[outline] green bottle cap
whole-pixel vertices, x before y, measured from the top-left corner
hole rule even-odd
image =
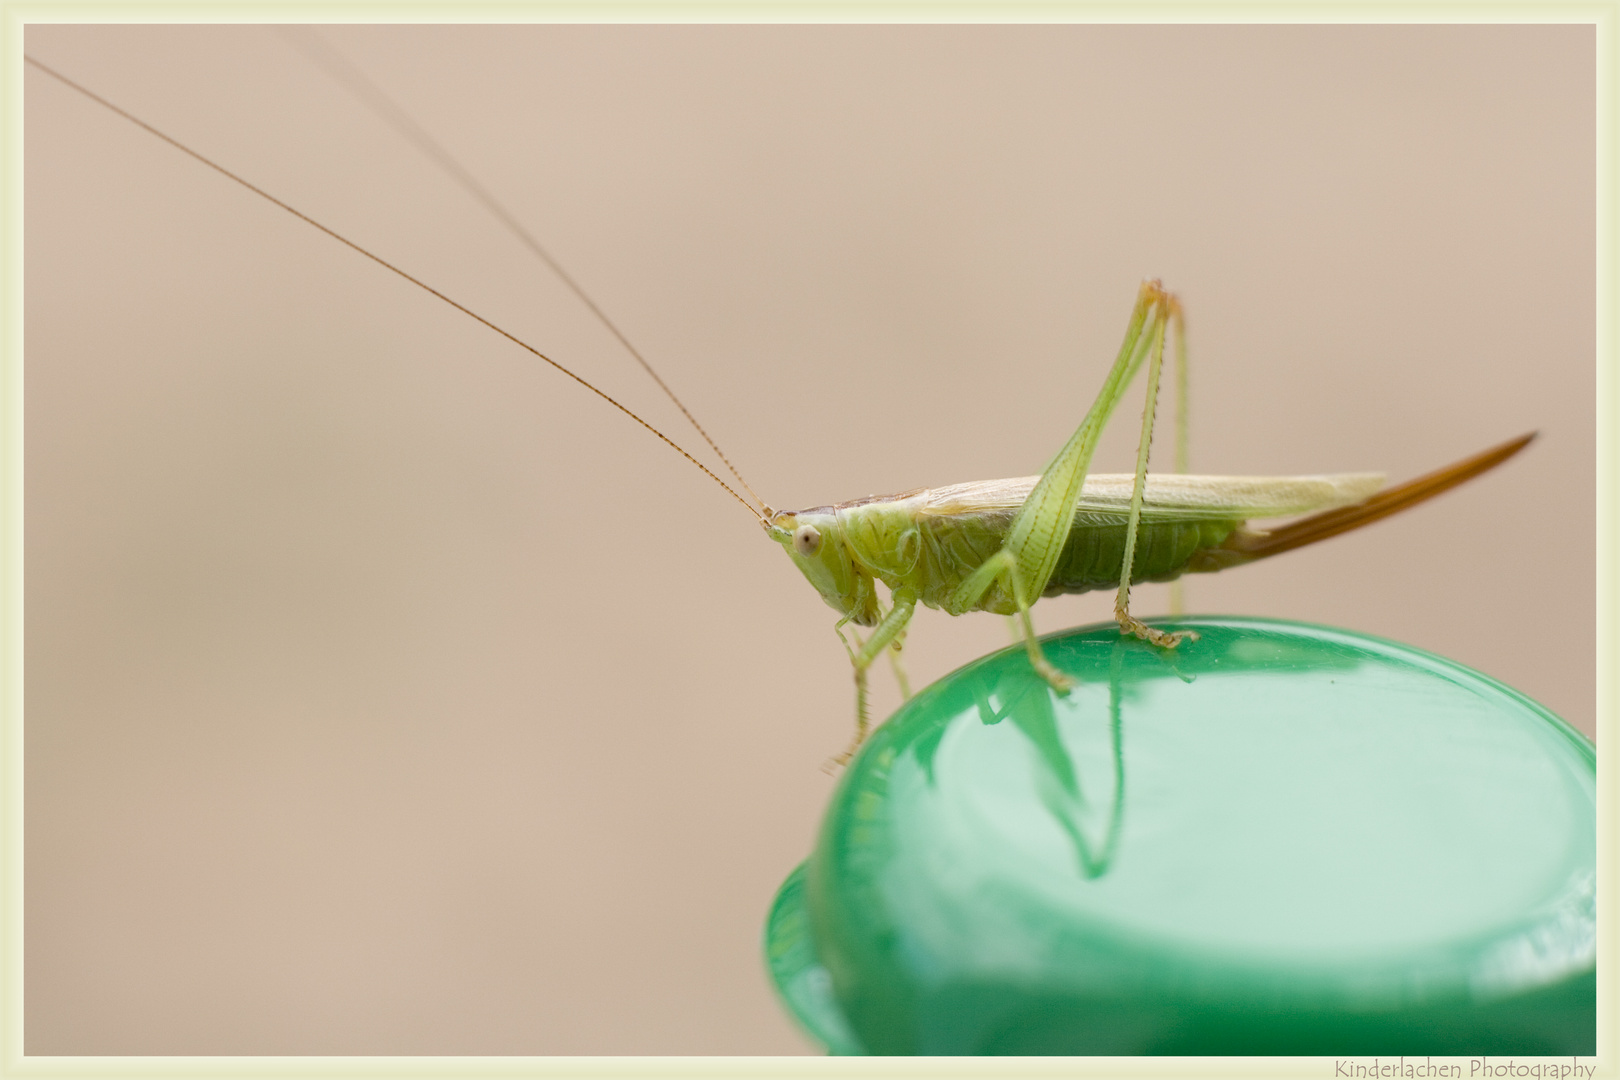
[[[1122,638],[1111,622],[1043,639],[1048,658],[1080,683],[1062,697],[1033,674],[1022,647],[984,657],[920,692],[877,731],[840,781],[811,857],[782,885],[766,926],[767,964],[789,1011],[834,1054],[1269,1054],[1390,1055],[1595,1054],[1595,752],[1586,739],[1540,705],[1478,672],[1407,646],[1335,629],[1262,619],[1210,617],[1159,623],[1202,635],[1170,652]]]

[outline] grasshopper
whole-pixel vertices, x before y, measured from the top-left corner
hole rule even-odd
[[[855,733],[850,746],[833,760],[846,763],[870,732],[867,673],[877,658],[889,652],[908,694],[898,655],[918,603],[956,615],[981,610],[1014,617],[1033,669],[1056,693],[1068,692],[1073,682],[1046,660],[1036,637],[1029,609],[1042,597],[1116,587],[1115,615],[1122,632],[1169,650],[1196,636],[1191,631],[1162,632],[1130,615],[1130,585],[1226,569],[1337,535],[1424,501],[1507,460],[1534,438],[1528,434],[1386,491],[1381,474],[1279,477],[1149,475],[1147,469],[1166,339],[1174,332],[1178,356],[1184,355],[1181,302],[1156,280],[1142,284],[1119,352],[1081,425],[1039,476],[960,484],[783,512],[760,500],[710,437],[634,348],[630,351],[699,431],[751,498],[746,498],[663,432],[560,363],[449,297],[32,59],[30,63],[468,315],[545,361],[646,428],[748,508],[840,618],[834,627],[872,627],[872,634],[846,647],[855,673]],[[1145,366],[1147,391],[1134,475],[1088,475],[1098,438],[1137,375]],[[628,342],[560,266],[529,242],[627,347]],[[1310,514],[1275,531],[1248,528],[1250,519]],[[890,594],[886,607],[877,593],[880,581]]]

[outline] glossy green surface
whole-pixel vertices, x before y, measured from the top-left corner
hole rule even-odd
[[[1531,700],[1472,670],[1398,644],[1325,628],[1255,619],[1199,618],[1177,622],[1203,635],[1170,654],[1121,638],[1111,623],[1046,638],[1047,656],[1082,682],[1068,697],[1051,694],[1017,649],[985,657],[924,690],[880,729],[841,779],[812,858],[783,885],[767,929],[767,959],[790,1010],[834,1053],[1050,1053],[1589,1054],[1595,1051],[1595,760],[1591,744]]]

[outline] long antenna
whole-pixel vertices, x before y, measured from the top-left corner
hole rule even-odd
[[[769,519],[723,481],[715,473],[667,436],[611,396],[521,339],[403,270],[286,203],[151,125],[25,53],[26,62],[271,203],[430,294],[514,343],[575,381],[635,421],[677,452],[717,483],[768,528]]]
[[[553,273],[577,297],[630,354],[685,417],[767,516],[771,508],[758,496],[722,450],[640,352],[580,284],[495,196],[461,165],[459,161],[365,73],[314,32],[291,27],[281,27],[283,35],[380,118],[437,165],[478,202]]]

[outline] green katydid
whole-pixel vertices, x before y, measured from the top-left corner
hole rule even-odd
[[[603,392],[509,332],[30,58],[31,63],[488,326],[564,373],[640,423],[748,507],[841,618],[838,623],[876,628],[850,652],[856,683],[856,734],[845,761],[867,734],[866,671],[880,654],[897,651],[918,602],[956,614],[979,610],[1017,616],[1033,668],[1059,693],[1069,688],[1069,679],[1046,662],[1034,634],[1028,608],[1040,597],[1117,586],[1116,615],[1123,631],[1171,649],[1188,635],[1157,632],[1129,615],[1129,587],[1134,581],[1171,581],[1184,573],[1214,571],[1297,547],[1360,526],[1438,494],[1506,460],[1533,437],[1522,437],[1400,486],[1379,492],[1383,477],[1373,474],[1283,478],[1147,476],[1147,462],[1166,338],[1181,324],[1180,302],[1155,281],[1143,285],[1120,351],[1081,426],[1039,477],[961,484],[787,512],[778,511],[761,501],[645,360],[631,351],[736,476],[752,503],[663,433]],[[1098,435],[1144,365],[1149,386],[1134,476],[1087,476]],[[1267,534],[1245,528],[1244,521],[1301,513],[1313,515]],[[629,343],[565,273],[562,278],[629,347]],[[887,611],[880,602],[876,585],[880,580],[891,593]],[[517,230],[561,274],[556,261]]]
[[[1337,535],[1432,497],[1512,457],[1535,436],[1526,435],[1381,493],[1381,473],[1294,477],[1148,476],[1147,466],[1166,331],[1182,322],[1179,301],[1156,281],[1143,283],[1120,352],[1081,425],[1039,477],[962,484],[771,515],[769,530],[845,623],[877,628],[850,653],[856,680],[856,732],[852,745],[835,760],[846,762],[868,733],[866,670],[885,649],[897,649],[918,602],[957,615],[978,609],[1017,616],[1031,665],[1057,692],[1067,692],[1073,682],[1044,659],[1028,610],[1039,597],[1118,586],[1114,611],[1122,632],[1171,649],[1196,633],[1156,631],[1129,613],[1129,589],[1134,582],[1175,580],[1185,573],[1217,571]],[[1134,475],[1087,476],[1097,438],[1143,362],[1148,362],[1147,397]],[[1316,512],[1270,533],[1247,529],[1245,520]],[[880,580],[891,591],[891,606],[883,612],[874,586]]]

